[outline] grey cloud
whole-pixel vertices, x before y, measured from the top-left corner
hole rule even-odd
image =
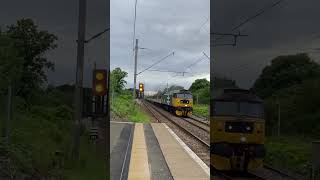
[[[27,1],[15,0],[1,2],[0,11],[0,17],[1,27],[3,28],[8,25],[13,24],[18,20],[22,18],[32,18],[39,27],[41,29],[46,30],[58,36],[58,48],[50,52],[46,55],[50,61],[54,62],[56,71],[54,72],[48,72],[48,77],[49,83],[55,84],[74,83],[75,76],[76,56],[77,22],[78,24],[78,0],[29,0]],[[103,0],[91,0],[87,2],[87,31],[86,36],[88,38],[97,33],[100,32],[106,28],[107,18],[106,13],[107,1]],[[88,44],[87,50],[90,54],[86,57],[85,70],[85,80],[84,85],[89,86],[91,78],[88,78],[91,74],[90,70],[93,66],[88,62],[88,58],[97,62],[98,67],[104,67],[106,63],[105,62],[107,58],[106,53],[106,39],[105,36],[99,38]]]
[[[241,87],[247,88],[251,87],[253,83],[260,73],[264,66],[268,64],[271,59],[279,55],[300,53],[305,51],[309,52],[312,47],[320,47],[320,41],[316,39],[320,31],[320,24],[316,22],[320,14],[319,8],[320,2],[316,0],[301,1],[297,0],[285,1],[252,21],[241,27],[240,31],[250,36],[239,38],[238,43],[236,47],[215,47],[214,53],[215,61],[215,72],[231,77],[236,80]],[[259,1],[247,0],[241,1],[225,0],[223,1],[215,1],[214,7],[215,15],[214,19],[215,23],[213,28],[215,32],[230,32],[231,28],[235,26],[251,15],[255,14],[261,8],[276,1],[263,0]],[[216,43],[227,43],[233,40],[226,38]],[[311,55],[315,60],[319,61],[319,54],[311,53]]]
[[[202,51],[209,52],[209,33],[200,28],[209,15],[209,0],[189,0],[188,2],[181,0],[170,1],[166,0],[161,1],[155,0],[138,0],[137,13],[136,36],[139,40],[140,47],[148,48],[148,50],[139,50],[138,67],[138,72],[149,66],[163,57],[174,51],[176,55],[169,57],[151,69],[178,71],[183,71],[185,67],[189,65],[202,55]],[[133,60],[132,43],[133,27],[134,1],[130,1],[116,0],[111,0],[111,27],[114,27],[111,31],[111,63],[112,67],[120,67],[128,72],[129,76],[127,79],[128,83],[127,87],[132,87],[133,75]],[[189,78],[187,73],[184,78],[179,76],[175,77],[175,73],[167,73],[147,71],[138,76],[138,81],[145,83],[146,90],[156,91],[160,87],[166,87],[167,80],[169,84],[177,84],[188,88],[195,79]],[[202,62],[198,65],[193,67],[194,74],[199,73],[209,74],[209,65]]]

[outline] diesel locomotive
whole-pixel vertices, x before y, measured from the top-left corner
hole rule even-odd
[[[246,171],[255,169],[263,166],[263,160],[266,153],[264,145],[265,137],[265,126],[263,101],[249,90],[237,89],[225,89],[221,95],[215,97],[211,103],[211,107],[213,113],[210,117],[210,145],[211,165],[215,169],[221,171]]]
[[[163,94],[161,98],[161,104],[164,108],[170,112],[171,112],[178,116],[190,116],[192,115],[193,105],[193,97],[191,92],[187,90],[176,90],[174,91],[173,91]]]

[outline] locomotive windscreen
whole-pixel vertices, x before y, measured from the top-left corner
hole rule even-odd
[[[220,101],[216,101],[214,105],[214,111],[215,115],[220,115],[239,116],[243,116],[256,117],[260,118],[263,116],[263,112],[264,112],[263,106],[261,103],[241,102]]]
[[[178,93],[180,94],[175,94],[174,97],[177,98],[188,98],[188,99],[192,98],[192,94],[186,94]]]

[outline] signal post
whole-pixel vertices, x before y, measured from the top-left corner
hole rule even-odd
[[[90,139],[94,141],[98,139],[99,138],[99,134],[97,126],[98,121],[102,119],[103,118],[107,117],[108,113],[108,97],[107,99],[108,93],[108,71],[103,69],[95,69],[93,71],[92,88],[86,88],[84,92],[84,102],[83,117],[88,117],[92,119],[92,124],[90,130]]]

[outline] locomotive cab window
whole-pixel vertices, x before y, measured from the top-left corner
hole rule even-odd
[[[261,118],[263,115],[263,107],[261,103],[256,103],[244,102],[240,102],[239,107],[240,116],[241,115],[252,117],[256,117]]]
[[[237,115],[238,113],[238,106],[236,102],[220,101],[216,101],[214,105],[215,110],[214,108],[215,115]]]
[[[261,118],[263,115],[263,106],[261,103],[243,102],[222,101],[221,101],[216,101],[214,104],[214,111],[215,115],[227,115],[238,116],[236,115],[243,116],[254,117]]]
[[[184,94],[178,93],[180,94],[174,94],[174,98],[192,98],[192,95],[190,94]]]

